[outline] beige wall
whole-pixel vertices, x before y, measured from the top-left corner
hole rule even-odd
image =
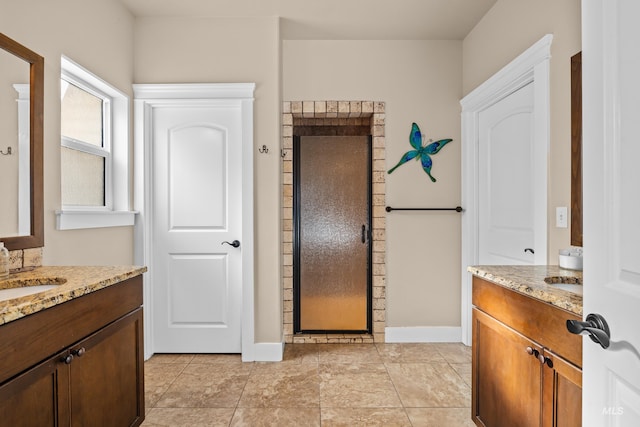
[[[570,207],[570,164],[571,142],[570,109],[570,57],[581,50],[581,31],[580,0],[541,0],[537,1],[523,0],[499,0],[463,41],[463,90],[466,95],[546,34],[550,33],[554,36],[551,49],[550,73],[551,93],[551,117],[548,198],[548,250],[550,264],[558,264],[558,249],[568,247],[570,243],[570,228],[562,229],[555,227],[555,208],[559,206]]]
[[[452,142],[435,155],[432,172],[438,182],[432,183],[416,161],[402,166],[386,177],[386,204],[395,207],[420,207],[457,206],[460,201],[460,100],[462,88],[462,43],[458,41],[301,41],[285,40],[283,44],[283,99],[287,101],[304,100],[370,100],[386,102],[386,125],[387,169],[391,168],[410,147],[408,139],[412,121],[417,122],[428,139],[454,138]],[[460,215],[456,213],[415,213],[393,212],[387,215],[387,326],[460,326]]]
[[[60,208],[59,87],[60,57],[63,53],[131,96],[131,83],[220,82],[256,82],[254,146],[268,145],[270,154],[255,156],[256,310],[256,342],[280,342],[282,331],[282,310],[280,260],[280,179],[279,136],[281,93],[284,100],[370,100],[386,102],[387,167],[391,168],[409,147],[408,138],[411,122],[416,121],[429,139],[451,138],[455,140],[434,156],[433,173],[439,182],[432,184],[415,161],[387,176],[387,206],[456,206],[460,200],[460,99],[545,34],[554,33],[551,66],[552,103],[549,202],[549,220],[553,224],[555,206],[569,206],[570,186],[569,57],[580,50],[580,0],[500,0],[464,41],[284,41],[282,45],[282,71],[280,61],[279,22],[277,18],[141,18],[136,20],[115,0],[57,0],[26,0],[4,2],[0,20],[1,31],[45,57],[45,237],[44,264],[130,264],[133,260],[133,236],[131,227],[66,231],[56,231],[54,211]],[[456,326],[460,324],[460,215],[453,213],[391,213],[387,215],[387,326]],[[550,262],[555,262],[557,249],[569,244],[569,231],[550,228]]]
[[[255,206],[255,311],[256,342],[280,342],[282,338],[282,300],[280,286],[280,168],[281,162],[279,154],[280,140],[280,65],[279,20],[275,18],[240,18],[236,19],[194,18],[140,18],[135,21],[135,83],[171,83],[256,82],[254,113],[254,144],[256,148],[254,164]],[[266,145],[270,150],[268,155],[258,154],[257,148]]]
[[[49,265],[72,264],[77,265],[100,264],[131,264],[133,260],[133,236],[131,227],[85,230],[55,231],[55,210],[60,209],[60,57],[62,53],[130,95],[133,72],[133,17],[120,3],[109,0],[58,0],[54,2],[46,0],[24,0],[19,1],[4,1],[0,15],[0,31],[44,57],[45,61],[44,114],[44,199],[45,243],[43,263]]]

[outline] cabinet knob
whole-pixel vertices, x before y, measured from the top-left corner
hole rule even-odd
[[[539,358],[540,356],[540,354],[538,350],[533,348],[529,346],[527,348],[526,346],[526,351],[529,355],[533,355],[534,357]]]
[[[81,347],[81,348],[74,350],[71,351],[72,354],[78,357],[82,357],[85,353],[86,351],[84,347]]]
[[[541,354],[540,353],[537,357],[541,364],[546,365],[551,368],[553,368],[553,363],[551,359]]]
[[[69,354],[61,358],[61,361],[66,364],[69,365],[71,362],[72,364],[73,356],[72,354]]]

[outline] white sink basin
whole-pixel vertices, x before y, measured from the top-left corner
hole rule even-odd
[[[19,288],[5,289],[0,290],[0,301],[13,299],[28,295],[34,294],[46,291],[57,287],[59,285],[42,285],[28,286]]]
[[[4,280],[0,280],[0,301],[4,301],[39,293],[55,288],[60,285],[65,283],[66,279],[55,277],[51,278],[22,279],[18,278]]]
[[[574,276],[551,276],[545,278],[544,281],[548,284],[554,287],[572,292],[581,295],[583,294],[582,278]]]

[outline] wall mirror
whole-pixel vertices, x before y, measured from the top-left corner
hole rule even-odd
[[[0,239],[9,250],[32,248],[44,246],[43,202],[43,120],[44,58],[0,32],[0,181],[2,202],[0,212]],[[22,119],[23,126],[18,125]]]

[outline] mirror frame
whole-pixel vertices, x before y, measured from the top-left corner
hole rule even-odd
[[[0,48],[22,59],[30,64],[30,191],[30,213],[31,231],[30,235],[10,237],[0,237],[0,241],[3,241],[8,250],[15,250],[40,247],[44,247],[43,178],[43,115],[44,93],[44,58],[0,32]]]
[[[582,69],[581,52],[580,52],[571,57],[571,231],[570,229],[571,236],[570,245],[583,247],[583,216],[582,207],[583,203],[582,178]]]

